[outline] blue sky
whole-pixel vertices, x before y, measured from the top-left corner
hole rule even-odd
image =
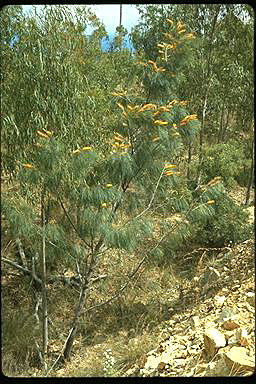
[[[105,25],[108,34],[113,34],[119,22],[120,4],[105,4],[101,5],[101,4],[92,5],[88,5]],[[123,4],[122,11],[122,25],[130,32],[132,27],[136,24],[139,18],[139,13],[134,4]],[[23,5],[24,12],[29,12],[33,6],[30,5]],[[70,5],[70,7],[74,7],[76,5]],[[38,7],[42,7],[39,4]]]

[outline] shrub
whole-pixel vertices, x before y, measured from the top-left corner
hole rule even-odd
[[[229,197],[223,193],[222,198],[217,200],[214,210],[214,215],[206,220],[204,223],[199,225],[199,229],[196,233],[196,239],[200,239],[200,241],[203,245],[217,247],[221,247],[226,245],[231,242],[236,243],[243,241],[249,238],[252,232],[252,227],[248,221],[248,212],[243,207],[239,206]]]
[[[225,186],[229,188],[235,184],[235,180],[242,183],[247,182],[241,176],[247,168],[249,173],[250,160],[248,164],[248,159],[246,159],[243,149],[239,143],[233,141],[233,142],[217,144],[211,147],[206,149],[205,153],[205,157],[202,164],[202,170],[204,177],[204,181],[207,182],[216,176],[221,176]]]

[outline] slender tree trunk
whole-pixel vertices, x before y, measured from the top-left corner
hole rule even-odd
[[[223,129],[224,118],[225,106],[224,102],[223,102],[221,110],[220,124],[219,129],[218,138],[217,143],[219,144],[221,141]]]
[[[246,196],[245,205],[248,205],[249,203],[250,197],[250,193],[253,180],[254,172],[254,141],[252,138],[252,142],[251,159],[251,167],[250,174],[247,187]]]
[[[208,96],[210,87],[210,83],[212,68],[211,70],[212,48],[213,41],[217,20],[221,5],[218,5],[215,10],[214,16],[213,17],[212,28],[210,36],[209,35],[208,54],[206,60],[207,67],[206,74],[204,77],[204,89],[205,89],[204,93],[202,113],[202,120],[199,141],[199,159],[197,177],[197,185],[201,184],[200,183],[201,171],[201,167],[203,155],[202,156],[203,150],[203,142],[205,126],[205,119],[207,108]]]
[[[224,140],[227,130],[229,121],[230,113],[230,109],[228,109],[226,119],[225,125],[224,125],[222,133],[221,141],[225,141]]]
[[[190,167],[192,155],[192,144],[190,139],[188,146],[188,161],[187,176],[188,181],[190,181]]]
[[[84,307],[86,300],[88,285],[88,281],[81,286],[79,301],[75,312],[74,320],[73,318],[73,324],[68,337],[65,344],[63,354],[65,359],[70,360],[71,352],[72,352],[72,348],[75,338],[79,324],[80,317],[82,308]]]
[[[43,189],[42,194],[42,199],[41,206],[42,214],[41,212],[42,218],[42,228],[43,232],[42,239],[42,258],[41,262],[42,276],[42,315],[43,317],[42,321],[43,343],[43,348],[42,353],[44,365],[44,369],[47,370],[46,359],[48,344],[48,319],[47,298],[47,294],[46,275],[47,271],[46,270],[46,250],[45,227],[45,209],[44,202],[45,196],[45,192]]]
[[[119,25],[121,28],[122,22],[122,4],[120,4],[120,14]]]
[[[122,4],[120,4],[120,12],[119,25],[120,29],[119,34],[119,45],[120,43],[119,48],[121,52],[122,46],[122,34],[121,30],[122,24]]]

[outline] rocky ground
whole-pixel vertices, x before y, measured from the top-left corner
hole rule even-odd
[[[179,306],[174,306],[170,312],[170,319],[164,322],[163,329],[155,348],[143,356],[140,360],[124,374],[129,377],[136,376],[148,377],[153,376],[188,376],[249,376],[255,371],[255,277],[254,240],[248,240],[240,244],[224,248],[219,253],[217,249],[210,263],[205,263],[203,258],[207,256],[202,248],[196,267],[196,273],[192,280],[188,282],[186,288],[181,290],[178,302]],[[250,215],[250,221],[254,221],[254,206],[248,208]],[[241,191],[241,195],[232,196],[238,203],[244,195]]]
[[[169,321],[164,322],[164,326],[156,348],[145,355],[140,362],[126,372],[126,376],[230,376],[251,375],[255,368],[255,295],[254,291],[255,281],[253,240],[248,240],[218,255],[214,267],[208,266],[201,270],[184,292],[184,298],[179,310],[174,312]]]

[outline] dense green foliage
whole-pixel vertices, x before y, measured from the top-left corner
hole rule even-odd
[[[216,203],[214,215],[209,219],[206,220],[203,224],[199,225],[200,229],[196,233],[196,238],[200,238],[200,240],[205,246],[216,247],[221,247],[241,242],[249,238],[252,234],[253,226],[248,224],[248,213],[243,207],[239,206],[230,198],[227,195],[223,194],[222,198]]]

